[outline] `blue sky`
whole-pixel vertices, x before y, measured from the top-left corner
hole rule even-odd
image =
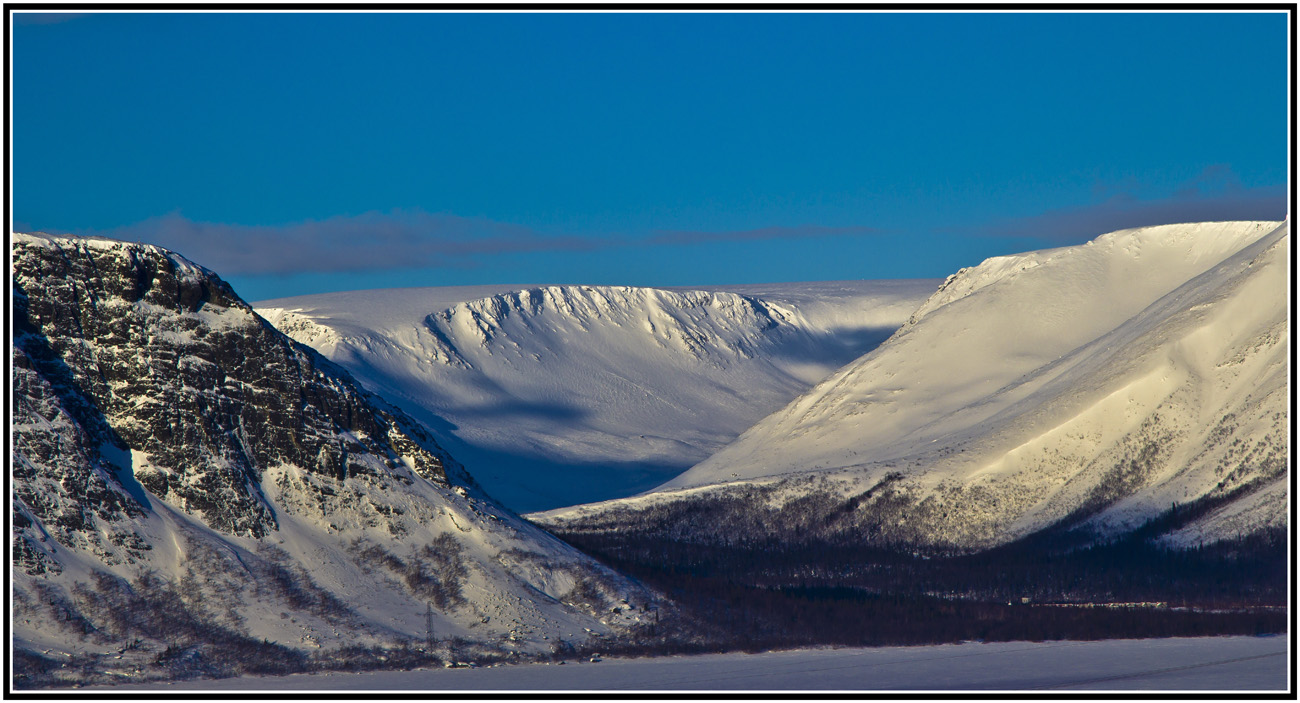
[[[572,283],[670,285],[943,276],[993,255],[1078,242],[1123,226],[1214,219],[1279,219],[1287,212],[1287,16],[1283,13],[1161,13],[301,13],[13,15],[13,225],[16,229],[95,234],[163,244],[224,275],[247,300],[357,288],[492,283]]]

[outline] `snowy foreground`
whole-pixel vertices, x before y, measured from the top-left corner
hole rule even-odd
[[[220,680],[103,688],[90,690],[249,691],[524,691],[641,690],[650,691],[813,690],[836,691],[945,691],[1096,690],[1119,691],[1286,691],[1289,658],[1287,636],[1270,636],[1032,643],[1018,642],[851,649],[818,649],[756,654],[729,654],[605,660],[597,663],[570,661],[565,665],[525,665],[475,669],[422,670],[398,672],[247,677]]]

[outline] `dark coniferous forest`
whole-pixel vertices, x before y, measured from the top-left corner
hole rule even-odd
[[[1185,549],[1165,547],[1155,538],[1203,513],[1209,505],[1172,506],[1169,511],[1134,531],[1109,541],[1066,523],[995,548],[971,553],[947,553],[887,544],[864,544],[847,533],[803,539],[740,539],[720,528],[715,542],[674,537],[673,519],[690,519],[698,526],[708,509],[672,505],[681,515],[655,514],[659,522],[583,530],[581,524],[557,534],[581,549],[667,593],[679,608],[684,630],[657,632],[649,648],[685,651],[738,648],[752,650],[817,644],[855,646],[927,644],[943,642],[1128,638],[1282,633],[1287,629],[1287,535],[1284,529],[1265,530],[1243,538]]]

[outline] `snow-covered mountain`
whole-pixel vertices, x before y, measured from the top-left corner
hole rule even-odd
[[[759,423],[722,450],[645,496],[536,515],[537,520],[571,531],[645,522],[672,505],[727,505],[731,528],[774,535],[794,529],[858,535],[864,541],[966,548],[1002,543],[1064,521],[1111,533],[1132,529],[1177,505],[1195,505],[1198,513],[1165,539],[1184,544],[1236,536],[1270,526],[1284,526],[1287,514],[1289,329],[1288,294],[1289,229],[1287,223],[1239,222],[1149,227],[1106,234],[1084,245],[995,258],[951,276],[890,339]]]
[[[550,651],[562,640],[580,641],[637,627],[653,595],[495,504],[418,421],[360,387],[344,370],[275,330],[213,273],[159,247],[95,239],[16,234],[13,238],[12,478],[13,642],[27,669],[48,669],[71,656],[90,672],[212,674],[287,668],[316,652],[361,658],[364,648],[425,644],[432,624],[439,657]]]
[[[255,303],[259,312],[282,331],[348,369],[361,382],[441,433],[458,457],[476,467],[476,478],[494,495],[516,510],[536,510],[637,493],[659,484],[695,464],[841,366],[887,338],[939,284],[938,280],[772,284],[713,290],[680,290],[595,286],[397,289],[317,295]]]

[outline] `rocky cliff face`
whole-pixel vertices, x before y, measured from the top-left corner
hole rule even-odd
[[[343,480],[352,475],[391,471],[445,482],[445,453],[414,423],[372,398],[316,354],[279,334],[240,300],[223,280],[179,257],[156,247],[18,236],[14,265],[16,354],[21,355],[23,385],[15,387],[17,405],[26,405],[31,391],[62,403],[91,441],[86,451],[107,460],[94,446],[106,446],[110,454],[131,451],[133,478],[157,497],[203,519],[212,528],[228,534],[260,537],[276,527],[275,513],[260,489],[263,468],[283,464],[296,465],[314,474]]]
[[[22,656],[20,681],[49,681],[50,652],[88,662],[80,675],[59,670],[53,681],[93,680],[107,670],[123,676],[220,675],[254,671],[270,660],[300,666],[311,656],[355,646],[389,648],[423,641],[428,657],[470,656],[466,646],[499,656],[550,650],[561,640],[575,642],[635,627],[653,596],[495,504],[419,423],[357,385],[347,372],[276,331],[212,272],[158,247],[102,240],[15,234],[13,241],[13,469],[12,540],[15,558],[16,647]]]

